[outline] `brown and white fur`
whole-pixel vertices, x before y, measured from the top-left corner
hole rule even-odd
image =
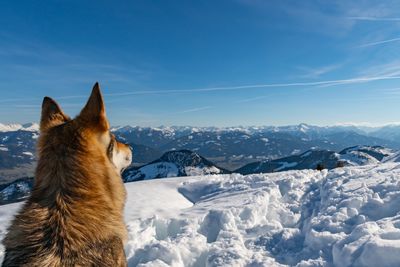
[[[38,162],[33,190],[29,198],[15,217],[3,242],[6,250],[3,266],[126,266],[126,260],[123,248],[127,235],[123,217],[123,211],[126,193],[120,174],[131,162],[132,154],[129,146],[118,142],[110,132],[102,95],[96,82],[87,104],[76,118],[72,119],[65,115],[57,103],[49,97],[43,99],[38,146]]]

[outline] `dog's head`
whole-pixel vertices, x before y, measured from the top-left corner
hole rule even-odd
[[[43,100],[40,127],[41,136],[39,142],[39,159],[45,147],[49,150],[63,154],[63,149],[66,155],[71,155],[76,149],[76,153],[84,153],[90,157],[87,161],[93,161],[106,158],[115,170],[120,173],[131,164],[132,158],[132,152],[128,145],[118,142],[115,137],[110,131],[109,124],[106,115],[103,98],[98,83],[96,83],[86,104],[77,117],[72,119],[64,113],[58,104],[52,99],[46,96]]]

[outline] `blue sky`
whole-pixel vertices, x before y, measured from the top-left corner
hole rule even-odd
[[[378,125],[400,121],[400,1],[394,1],[211,1],[1,1],[0,9],[0,123],[39,121],[42,97],[48,95],[57,100],[69,115],[75,116],[84,104],[94,82],[99,81],[106,99],[107,111],[112,125],[134,125],[149,126],[172,125],[215,126],[251,125],[284,125],[304,122],[319,125],[350,123]]]

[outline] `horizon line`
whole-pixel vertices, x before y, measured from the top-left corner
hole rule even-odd
[[[236,128],[269,127],[281,127],[298,126],[302,125],[314,127],[349,127],[372,128],[381,128],[389,126],[400,126],[400,121],[398,122],[375,123],[367,122],[340,122],[329,124],[325,124],[307,123],[303,122],[291,124],[280,124],[248,125],[243,125],[221,126],[217,126],[213,125],[205,126],[181,125],[167,125],[149,126],[133,125],[135,124],[116,125],[110,126],[110,129],[129,127],[136,128],[134,127],[147,128],[170,128],[179,127],[202,128],[217,128],[221,129],[230,128]],[[17,122],[5,123],[0,122],[0,126],[10,126],[15,125],[19,126],[30,125],[26,127],[36,126],[39,126],[39,123],[35,122],[31,122],[21,123]]]

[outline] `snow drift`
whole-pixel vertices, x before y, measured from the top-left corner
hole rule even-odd
[[[400,266],[400,166],[397,162],[359,167],[347,167],[321,172],[312,170],[292,171],[270,174],[256,174],[243,176],[238,174],[189,177],[142,181],[126,184],[128,195],[125,215],[130,238],[125,248],[129,266],[324,266]],[[6,226],[20,204],[11,204],[0,207],[0,237],[4,236]]]

